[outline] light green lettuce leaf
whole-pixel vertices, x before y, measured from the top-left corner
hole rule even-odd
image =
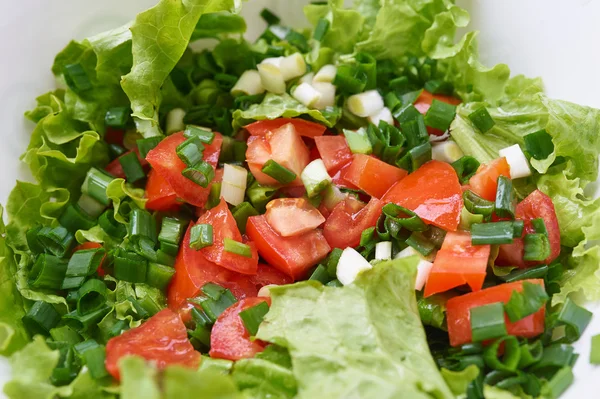
[[[215,399],[241,399],[245,397],[239,392],[231,377],[210,370],[196,371],[174,366],[166,369],[163,375],[162,385],[164,392],[164,399],[194,399],[198,398]]]
[[[518,399],[521,397],[515,395],[509,391],[504,389],[498,388],[493,386],[485,385],[484,388],[484,397],[487,399]]]
[[[444,379],[451,390],[453,394],[460,398],[462,397],[466,397],[466,393],[469,383],[475,379],[479,375],[480,371],[476,365],[472,364],[463,370],[459,371],[453,371],[443,368],[441,369],[441,373]]]
[[[143,358],[132,356],[123,357],[119,362],[119,367],[121,379],[121,399],[161,399],[160,389],[156,378],[158,373],[156,369],[148,365]]]
[[[227,12],[219,12],[217,13],[213,13],[203,14],[200,18],[192,34],[191,41],[192,41],[202,38],[217,38],[222,35],[231,34],[241,34],[245,33],[247,27],[244,18],[238,15]]]
[[[137,15],[135,22],[131,25],[133,64],[131,72],[123,77],[121,81],[121,86],[129,98],[133,115],[138,131],[146,137],[162,134],[159,123],[158,113],[161,102],[161,95],[160,88],[185,51],[195,28],[202,14],[223,11],[236,11],[238,4],[233,0],[162,0],[154,7]]]
[[[366,26],[370,28],[375,24],[377,15],[379,11],[381,0],[353,0],[353,8],[361,14],[365,18],[365,22]]]
[[[458,43],[455,43],[455,35],[457,29],[466,27],[470,21],[469,13],[465,10],[457,6],[449,6],[448,10],[435,15],[433,24],[425,31],[422,43],[422,50],[432,58],[439,59],[455,56],[463,47],[468,39],[468,36],[464,36]]]
[[[56,89],[56,90],[46,93],[36,98],[37,106],[32,110],[25,112],[25,116],[30,120],[37,123],[46,116],[53,113],[57,113],[63,111],[64,95],[65,93],[63,89]]]
[[[144,189],[134,187],[121,178],[117,178],[110,182],[106,190],[107,196],[112,202],[114,210],[114,216],[117,221],[124,224],[128,224],[128,210],[122,210],[122,204],[127,200],[131,200],[138,208],[144,208],[147,200],[144,196],[145,192]]]
[[[254,358],[252,359],[243,359],[235,362],[231,376],[240,390],[248,396],[255,399],[289,399],[294,398],[297,393],[297,383],[292,370],[263,359]]]
[[[249,69],[256,69],[256,62],[252,53],[252,49],[249,43],[244,40],[230,39],[224,39],[214,49],[212,53],[216,64],[221,68],[223,72],[239,76],[245,71]]]
[[[335,108],[329,107],[322,111],[308,108],[296,100],[286,93],[279,95],[268,92],[261,104],[254,104],[244,111],[239,109],[234,111],[233,116],[233,123],[235,130],[257,120],[274,119],[281,117],[289,118],[304,115],[308,116],[315,120],[324,124],[329,127],[333,127],[337,122],[341,116],[341,112],[339,108]]]
[[[413,398],[453,398],[452,394],[439,372],[430,354],[424,331],[418,313],[414,287],[417,258],[407,258],[400,260],[381,262],[372,270],[361,275],[354,284],[341,288],[325,287],[315,282],[303,282],[292,285],[272,288],[272,306],[257,334],[259,339],[278,344],[289,349],[292,360],[294,374],[298,382],[298,398],[326,397],[331,398],[369,398],[373,397],[386,398],[408,397]]]
[[[119,85],[122,76],[131,71],[132,61],[132,56],[130,22],[118,28],[104,32],[89,38],[85,42],[89,44],[96,56],[96,60],[95,71],[97,80],[106,84],[110,84]]]
[[[315,27],[321,18],[327,19],[330,23],[329,28],[320,42],[321,46],[328,47],[342,54],[351,53],[356,43],[360,40],[364,22],[364,18],[359,11],[352,9],[344,9],[335,4],[331,1],[329,5],[310,4],[304,7],[304,13],[309,22]]]

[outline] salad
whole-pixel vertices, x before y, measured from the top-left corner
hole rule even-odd
[[[237,0],[163,0],[124,26],[68,45],[56,56],[52,69],[60,87],[37,98],[37,106],[24,115],[36,124],[22,160],[28,164],[36,183],[18,181],[6,204],[7,224],[0,224],[0,353],[8,357],[14,374],[3,390],[9,398],[282,398],[558,398],[574,380],[574,362],[600,363],[600,338],[593,338],[592,353],[575,353],[573,348],[593,316],[582,304],[600,299],[600,201],[586,197],[586,186],[598,178],[600,110],[545,97],[540,79],[511,75],[507,65],[485,66],[478,61],[477,31],[454,38],[469,22],[469,14],[449,0],[358,0],[348,9],[338,0],[310,3],[303,8],[312,29],[294,29],[267,8],[260,12],[267,28],[255,42],[244,40],[245,23]],[[189,44],[204,38],[216,39],[210,49],[192,50]]]

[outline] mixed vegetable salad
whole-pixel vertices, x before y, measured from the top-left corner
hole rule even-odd
[[[255,42],[243,40],[246,25],[235,0],[163,0],[125,26],[66,46],[56,57],[52,69],[61,87],[37,98],[37,107],[25,114],[36,125],[24,157],[37,183],[18,181],[7,202],[8,225],[1,224],[0,350],[10,358],[14,378],[3,387],[9,398],[489,398],[558,398],[573,381],[574,362],[599,362],[600,341],[596,337],[592,354],[575,354],[571,344],[579,338],[593,315],[580,305],[600,298],[600,202],[586,197],[586,186],[598,178],[600,110],[546,98],[540,80],[511,75],[506,64],[487,68],[478,61],[476,31],[455,39],[456,29],[468,25],[469,13],[447,0],[358,0],[348,10],[337,0],[312,3],[303,8],[311,29],[292,29],[266,8],[260,14],[267,28]],[[216,39],[211,50],[192,51],[188,44],[202,38]]]

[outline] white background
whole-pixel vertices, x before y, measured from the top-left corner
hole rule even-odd
[[[54,56],[73,38],[79,39],[122,24],[134,17],[138,12],[154,4],[155,0],[0,0],[0,140],[0,202],[4,203],[17,177],[27,176],[26,170],[18,161],[19,156],[25,149],[33,126],[22,117],[23,112],[35,106],[34,97],[53,88],[53,79],[50,70]],[[600,108],[600,0],[458,0],[458,4],[471,10],[472,27],[481,31],[480,44],[482,59],[485,64],[504,62],[511,66],[513,73],[522,73],[531,76],[543,76],[549,96]],[[595,306],[596,316],[577,347],[581,356],[575,369],[576,383],[563,397],[567,399],[592,398],[600,396],[595,390],[600,373],[600,368],[588,364],[591,335],[600,333],[600,306]],[[261,31],[262,25],[257,13],[267,4],[287,21],[301,20],[302,16],[300,5],[307,2],[299,0],[251,0],[245,6],[244,14],[252,32]],[[6,367],[0,373],[0,379],[8,377]]]

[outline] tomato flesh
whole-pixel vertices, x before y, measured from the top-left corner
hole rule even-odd
[[[521,292],[523,288],[523,282],[525,281],[543,286],[544,282],[540,279],[531,279],[510,283],[506,283],[495,286],[449,299],[446,304],[447,310],[447,322],[451,346],[458,346],[472,341],[472,337],[470,321],[470,310],[476,307],[498,302],[506,303],[509,301],[513,291]],[[513,323],[505,316],[505,320],[508,334],[519,337],[528,338],[532,338],[544,332],[545,308],[543,305],[537,312]]]
[[[376,198],[372,198],[367,205],[352,197],[348,197],[335,206],[326,221],[323,229],[323,233],[329,244],[332,248],[339,248],[343,249],[359,245],[362,231],[368,228],[376,225],[378,219],[381,214],[384,203]]]
[[[270,306],[270,299],[265,297],[254,297],[252,298],[246,298],[226,309],[217,319],[211,331],[211,348],[209,354],[212,358],[216,358],[232,360],[237,360],[254,357],[258,353],[264,350],[266,344],[258,340],[252,340],[239,315],[240,312],[266,301]]]
[[[492,201],[494,201],[496,197],[497,185],[497,181],[500,176],[510,177],[510,168],[506,160],[503,156],[502,158],[497,159],[486,165],[481,165],[476,174],[471,177],[469,181],[470,190],[485,199]]]
[[[477,291],[481,289],[485,278],[489,255],[490,255],[490,245],[471,245],[471,234],[468,232],[447,232],[441,248],[437,253],[436,257],[426,283],[424,294],[425,298],[437,293],[443,292],[462,285],[468,284],[472,291]]]
[[[255,135],[262,136],[283,126],[290,123],[294,126],[299,135],[306,137],[314,137],[321,136],[326,132],[326,127],[321,124],[300,119],[294,118],[277,118],[279,119],[257,121],[246,126],[245,127],[251,135]]]
[[[338,135],[336,136],[327,136],[315,137],[315,144],[321,159],[322,159],[327,170],[330,175],[334,175],[338,171],[345,165],[353,161],[353,155],[343,135]]]
[[[265,217],[270,226],[282,237],[287,237],[301,235],[316,228],[326,221],[318,209],[313,206],[304,198],[282,198],[271,201],[267,204]]]
[[[349,167],[345,170],[343,177],[347,182],[358,187],[369,195],[380,199],[393,185],[407,176],[408,172],[404,170],[388,164],[371,156],[360,154],[355,154],[352,162]]]
[[[180,207],[180,203],[177,199],[177,195],[173,189],[166,180],[163,179],[155,170],[151,170],[148,175],[146,187],[146,194],[147,200],[146,205],[146,209],[158,211],[177,211]]]
[[[428,162],[390,188],[388,192],[383,196],[382,201],[386,203],[392,202],[411,210],[427,223],[432,224],[448,231],[456,231],[460,220],[460,214],[463,206],[462,191],[456,172],[449,164],[434,160]]]
[[[321,231],[317,229],[308,232],[301,235],[290,237],[284,237],[278,234],[268,223],[264,215],[250,217],[247,224],[246,231],[250,239],[256,243],[260,255],[271,265],[295,280],[305,277],[308,269],[320,262],[327,256],[331,249]]]
[[[164,309],[153,316],[140,326],[127,331],[120,335],[109,340],[106,346],[106,358],[105,363],[107,371],[116,379],[120,378],[118,363],[120,359],[128,355],[136,355],[152,362],[159,370],[171,365],[177,365],[196,370],[200,363],[201,357],[200,353],[195,351],[188,338],[186,328],[178,314],[168,309]]]

